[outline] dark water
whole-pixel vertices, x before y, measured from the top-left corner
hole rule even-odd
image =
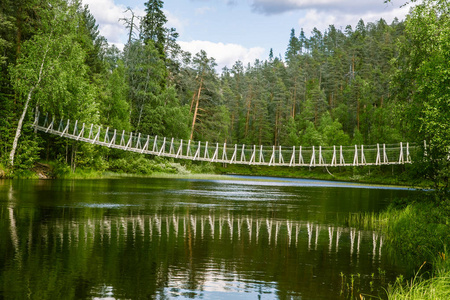
[[[405,197],[411,190],[374,188],[315,181],[294,180],[283,182],[271,182],[262,177],[249,181],[225,180],[221,181],[139,178],[124,179],[33,181],[0,181],[0,299],[164,299],[168,298],[235,299],[359,299],[359,294],[374,295],[383,294],[383,287],[404,271],[392,261],[384,251],[383,238],[376,233],[345,227],[344,222],[349,213],[376,212],[386,207],[393,198]]]

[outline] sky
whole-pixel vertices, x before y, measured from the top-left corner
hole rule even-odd
[[[193,54],[205,49],[209,57],[215,57],[218,71],[226,66],[230,69],[236,61],[240,60],[245,65],[252,63],[257,59],[266,61],[272,48],[274,56],[284,58],[292,28],[298,36],[302,27],[307,37],[315,27],[323,33],[332,23],[336,28],[344,30],[348,24],[354,29],[361,18],[365,23],[374,22],[382,18],[390,24],[396,16],[400,20],[404,19],[411,6],[404,5],[407,0],[392,0],[389,4],[381,0],[165,0],[163,10],[168,20],[166,27],[174,27],[179,34],[178,42],[182,49]],[[127,40],[127,31],[123,23],[118,19],[131,17],[131,13],[125,12],[129,6],[137,16],[145,16],[144,3],[148,0],[82,0],[83,4],[88,4],[91,12],[99,25],[99,32],[111,43],[122,49]]]

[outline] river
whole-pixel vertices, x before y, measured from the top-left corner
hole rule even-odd
[[[218,180],[137,178],[81,180],[0,180],[0,299],[184,299],[189,298],[214,299],[360,299],[359,294],[384,297],[384,288],[405,270],[390,257],[380,234],[345,226],[345,221],[349,214],[363,212],[377,212],[383,209],[395,198],[405,197],[414,191],[398,188],[309,180],[235,176]]]

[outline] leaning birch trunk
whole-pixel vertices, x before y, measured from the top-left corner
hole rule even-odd
[[[29,103],[33,92],[35,88],[36,87],[32,87],[28,94],[27,99],[25,103],[23,111],[18,123],[15,136],[10,154],[9,163],[10,161],[10,165],[12,168],[14,164],[14,160],[16,149],[17,149],[18,141],[20,137],[23,125],[23,121],[26,115]]]
[[[23,111],[18,123],[16,131],[15,136],[10,154],[9,161],[11,167],[15,166],[14,165],[14,160],[16,149],[17,149],[18,141],[20,137],[23,125],[23,122],[25,118],[32,95],[34,91],[39,85],[42,79],[42,75],[45,61],[47,53],[48,53],[49,48],[48,46],[44,54],[40,68],[39,73],[38,79],[35,85],[31,87],[29,93],[28,91],[27,99],[24,106]]]

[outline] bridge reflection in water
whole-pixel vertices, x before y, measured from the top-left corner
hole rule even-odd
[[[213,213],[206,215],[183,215],[175,212],[171,215],[154,215],[107,217],[100,219],[89,218],[81,223],[76,221],[56,220],[53,224],[45,223],[40,225],[39,232],[46,245],[51,240],[62,247],[66,244],[71,245],[85,245],[88,240],[100,241],[107,244],[118,243],[129,240],[134,241],[138,240],[159,241],[163,239],[176,241],[190,239],[194,241],[211,240],[220,240],[234,242],[238,241],[242,246],[249,245],[266,244],[276,246],[280,244],[290,247],[301,247],[309,251],[318,249],[319,245],[327,247],[329,254],[333,251],[342,253],[346,251],[348,255],[359,257],[362,243],[366,245],[371,244],[372,250],[372,257],[375,261],[382,253],[383,237],[376,232],[359,230],[352,228],[321,225],[308,222],[301,222],[268,218],[254,218],[250,216],[217,215]],[[350,241],[349,245],[341,248],[339,244],[342,239]],[[30,226],[30,237],[32,232]]]

